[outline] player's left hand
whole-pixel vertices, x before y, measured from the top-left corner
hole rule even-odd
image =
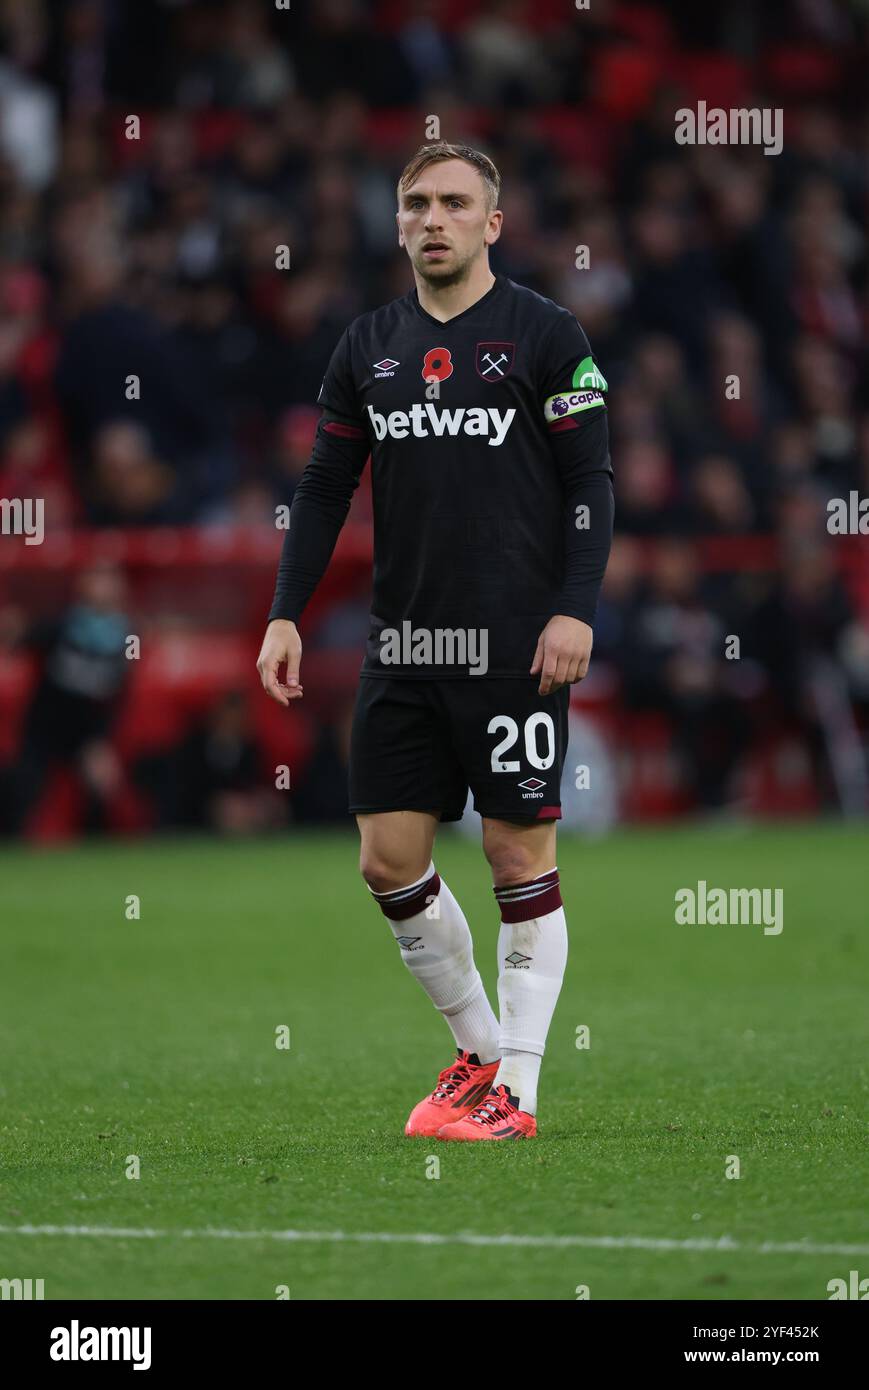
[[[531,675],[541,674],[539,693],[545,695],[558,690],[563,686],[580,681],[587,673],[592,649],[593,637],[592,627],[581,621],[564,615],[555,615],[548,623],[540,635],[530,671]]]

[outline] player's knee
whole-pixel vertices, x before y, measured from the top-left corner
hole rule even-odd
[[[396,891],[414,881],[419,874],[413,875],[404,863],[393,862],[383,855],[370,849],[365,849],[362,853],[360,860],[360,872],[368,887],[375,893],[386,893]]]
[[[530,849],[515,843],[507,843],[501,844],[496,842],[487,845],[485,850],[492,872],[493,881],[497,887],[528,882],[537,873],[537,857]]]

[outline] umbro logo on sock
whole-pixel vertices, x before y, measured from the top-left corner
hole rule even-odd
[[[533,958],[515,951],[505,957],[505,964],[509,964],[514,968],[526,970],[530,968],[525,962],[531,961]]]
[[[421,936],[400,936],[395,939],[402,949],[407,951],[423,949],[425,947],[415,944],[421,941]]]

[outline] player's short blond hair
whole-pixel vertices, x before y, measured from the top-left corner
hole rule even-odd
[[[478,149],[462,144],[455,144],[444,141],[433,141],[420,146],[403,170],[398,183],[398,191],[405,191],[412,186],[422,171],[432,163],[458,158],[475,168],[483,181],[486,197],[487,211],[492,212],[497,208],[501,182],[500,175],[492,160]]]

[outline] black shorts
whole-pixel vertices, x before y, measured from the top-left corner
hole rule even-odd
[[[476,811],[485,817],[531,821],[561,818],[560,781],[567,749],[569,687],[543,697],[538,694],[539,677],[408,680],[361,677],[352,727],[349,780],[351,813],[362,814],[400,810],[439,811],[442,821],[460,820],[471,788]]]

